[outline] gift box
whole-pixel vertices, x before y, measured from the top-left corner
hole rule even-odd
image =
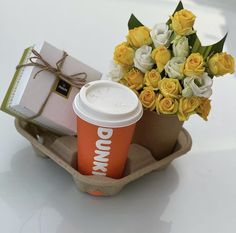
[[[27,48],[24,52],[3,102],[1,109],[6,112],[14,116],[26,119],[36,124],[47,128],[61,134],[76,135],[76,117],[72,108],[72,103],[81,86],[88,82],[100,79],[102,74],[96,70],[72,57],[62,50],[58,49],[46,42],[44,42],[40,45]]]

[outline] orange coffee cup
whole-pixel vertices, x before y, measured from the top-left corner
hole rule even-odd
[[[135,127],[136,122],[141,118],[143,112],[141,103],[134,92],[127,87],[116,82],[105,80],[101,80],[91,82],[82,87],[82,88],[75,98],[73,104],[73,108],[78,117],[77,118],[78,146],[78,168],[79,172],[85,175],[100,175],[115,178],[122,178],[123,173],[128,154],[128,149],[131,142]]]

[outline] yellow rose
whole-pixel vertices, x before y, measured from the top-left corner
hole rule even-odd
[[[207,98],[202,97],[201,100],[200,106],[197,108],[197,112],[199,116],[200,115],[204,120],[207,120],[207,118],[211,109],[211,103],[210,103],[211,101]]]
[[[180,121],[183,121],[188,120],[189,116],[195,113],[196,113],[196,111],[200,105],[201,103],[201,99],[199,97],[193,96],[191,97],[182,97],[179,101],[178,117]]]
[[[135,53],[133,48],[129,47],[125,42],[120,44],[115,47],[114,56],[114,60],[119,64],[128,66],[133,64],[134,56]]]
[[[156,109],[157,113],[168,114],[175,114],[178,110],[178,101],[176,99],[168,97],[165,97],[162,95],[160,93],[156,99]]]
[[[231,55],[224,52],[220,53],[217,53],[210,58],[208,62],[209,68],[212,74],[216,76],[220,76],[224,75],[228,73],[234,73],[235,69],[235,64],[234,59]]]
[[[126,74],[124,78],[127,82],[129,87],[132,89],[139,90],[143,87],[144,77],[143,73],[137,69],[133,69],[135,68],[132,69]]]
[[[155,108],[156,95],[153,89],[154,88],[148,87],[144,88],[141,93],[140,92],[139,98],[141,102],[144,107],[144,108],[152,110],[156,109]]]
[[[158,88],[158,83],[161,79],[161,75],[160,74],[157,70],[153,69],[151,71],[147,71],[145,74],[144,78],[144,82],[146,86],[150,86],[155,90],[159,89]]]
[[[158,71],[161,73],[164,69],[164,67],[171,58],[171,54],[169,50],[163,45],[161,45],[157,47],[152,51],[152,55],[153,61],[154,59],[157,65]]]
[[[182,90],[181,86],[178,79],[168,78],[162,78],[164,79],[160,80],[158,85],[161,93],[161,94],[165,96],[163,97],[179,98],[180,95]]]
[[[150,29],[144,26],[140,26],[133,29],[129,30],[129,34],[126,37],[129,44],[130,45],[137,48],[141,47],[143,45],[150,45],[152,42],[150,35]]]
[[[187,59],[185,63],[184,70],[184,74],[189,77],[196,76],[201,76],[204,72],[205,70],[204,63],[205,65],[204,60],[201,54],[199,53],[192,53]]]
[[[191,35],[189,34],[193,33],[193,27],[195,20],[196,16],[190,11],[185,9],[183,9],[173,14],[175,15],[171,17],[172,23],[172,27],[175,32],[179,35],[185,36],[183,35]]]

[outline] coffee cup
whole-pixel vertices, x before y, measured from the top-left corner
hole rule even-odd
[[[77,116],[78,160],[78,169],[81,174],[88,175],[95,175],[106,176],[118,179],[123,176],[124,169],[128,154],[129,145],[130,145],[135,128],[135,124],[141,117],[143,113],[142,105],[137,96],[131,89],[121,84],[107,80],[100,80],[91,82],[83,86],[80,91],[76,96],[73,103],[73,108]]]

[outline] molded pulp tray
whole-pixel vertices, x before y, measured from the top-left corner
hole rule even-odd
[[[22,120],[16,119],[15,122],[15,126],[18,132],[28,140],[29,140],[32,145],[38,154],[44,157],[48,157],[50,158],[59,165],[72,175],[76,185],[81,191],[91,193],[89,194],[107,196],[114,195],[123,189],[124,186],[133,181],[140,178],[144,175],[157,170],[161,170],[168,166],[173,160],[180,156],[185,154],[191,149],[192,143],[191,137],[187,131],[183,127],[180,133],[175,147],[173,153],[163,159],[158,161],[154,160],[150,163],[143,166],[120,179],[115,179],[107,177],[101,176],[86,176],[81,174],[69,164],[66,162],[58,155],[50,149],[48,145],[40,143],[40,140],[37,139],[37,135],[34,130],[38,127],[29,127],[32,125]],[[133,153],[137,153],[137,151]]]

